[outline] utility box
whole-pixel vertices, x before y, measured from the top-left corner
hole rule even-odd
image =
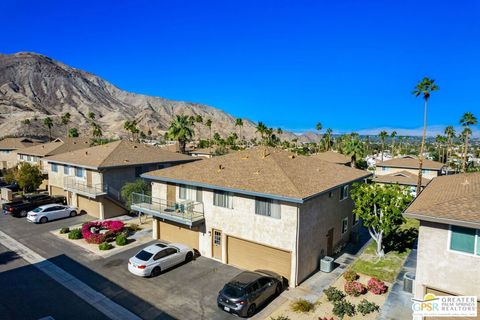
[[[324,256],[324,257],[320,259],[320,269],[323,273],[324,272],[328,273],[332,271],[334,266],[334,258],[328,256]]]
[[[409,293],[413,293],[413,291],[415,280],[415,274],[408,272],[406,272],[403,277],[403,289],[404,291]]]

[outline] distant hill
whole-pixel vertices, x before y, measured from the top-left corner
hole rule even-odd
[[[218,109],[202,104],[178,101],[127,92],[88,72],[73,68],[40,54],[23,52],[10,55],[0,54],[0,136],[11,135],[47,135],[42,119],[49,116],[58,124],[62,114],[68,112],[73,116],[71,126],[75,126],[84,134],[88,134],[89,130],[87,116],[89,112],[94,112],[105,136],[115,138],[127,135],[123,128],[123,121],[136,119],[141,130],[146,132],[150,129],[155,137],[163,134],[176,114],[201,115],[205,121],[208,117],[213,121],[212,132],[218,132],[223,136],[239,131],[235,126],[235,117]],[[257,136],[254,122],[244,118],[243,135],[248,139]],[[281,138],[290,140],[296,138],[300,141],[316,140],[317,136],[313,133],[299,136],[285,131]],[[200,137],[207,137],[210,131],[204,126],[197,125],[196,131]],[[65,135],[66,128],[55,124],[53,134],[60,136]],[[21,124],[24,119],[31,119],[31,125]]]

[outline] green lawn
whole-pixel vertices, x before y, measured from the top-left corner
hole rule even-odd
[[[352,269],[357,272],[389,282],[393,282],[411,249],[410,249],[414,236],[410,233],[414,230],[418,230],[419,221],[412,219],[408,219],[400,228],[400,231],[391,242],[397,245],[402,242],[406,245],[393,248],[389,252],[388,248],[384,257],[380,258],[376,256],[376,243],[373,241],[368,245],[360,256],[350,267]]]

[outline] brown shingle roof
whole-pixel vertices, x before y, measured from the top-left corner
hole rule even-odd
[[[445,223],[464,225],[475,225],[480,228],[480,172],[443,176],[434,178],[407,209],[405,215],[422,220],[433,221],[439,221]]]
[[[416,186],[418,181],[418,175],[412,173],[408,171],[401,171],[397,172],[384,175],[378,175],[371,180],[378,183],[398,184],[403,185]],[[430,181],[430,180],[422,177],[422,186],[425,187]]]
[[[278,149],[261,147],[254,148],[204,160],[200,162],[190,163],[146,173],[143,177],[161,181],[172,181],[209,187],[230,190],[241,193],[271,195],[300,201],[346,183],[370,176],[368,172],[332,163],[313,157],[296,155],[290,152]]]
[[[120,140],[106,144],[60,154],[46,158],[50,162],[55,162],[87,167],[98,169],[102,168],[123,166],[140,164],[155,163],[198,160],[198,158],[193,158],[189,156],[168,151],[161,148],[123,140]]]
[[[54,141],[18,150],[18,154],[23,154],[42,157],[45,157],[67,152],[78,150],[84,148],[89,147],[90,143],[90,139],[86,138],[59,138]]]
[[[408,156],[400,158],[396,158],[378,163],[376,166],[381,167],[387,167],[404,168],[419,169],[419,160],[411,156]],[[437,170],[441,170],[445,165],[445,164],[435,161],[424,159],[423,164],[423,169]]]
[[[349,157],[339,153],[332,151],[325,151],[327,152],[322,152],[314,155],[311,157],[316,157],[323,160],[333,163],[342,164],[347,164],[351,162],[351,160]]]
[[[37,145],[42,142],[27,138],[5,138],[1,140],[0,141],[0,149],[5,150],[15,150],[24,148]]]

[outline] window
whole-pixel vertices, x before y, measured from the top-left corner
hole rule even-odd
[[[227,208],[233,209],[233,194],[228,192],[216,190],[214,190],[213,205],[215,206]]]
[[[221,237],[222,233],[220,231],[216,230],[214,230],[214,245],[219,246],[221,246]]]
[[[75,167],[75,176],[81,178],[85,177],[84,176],[84,168]]]
[[[63,168],[64,170],[64,175],[69,175],[69,171],[70,167],[66,165],[65,164]]]
[[[348,216],[346,219],[345,217],[342,221],[342,234],[346,233],[348,229]]]
[[[54,163],[52,163],[51,166],[51,171],[54,172],[58,172],[58,165]]]
[[[179,199],[186,199],[186,186],[184,185],[179,185]]]
[[[457,226],[451,226],[450,245],[450,250],[462,252],[470,254],[475,254],[480,256],[480,231],[475,229]]]
[[[344,200],[348,198],[349,194],[349,185],[345,185],[341,187],[341,189],[340,200]]]
[[[273,218],[280,219],[281,217],[281,207],[279,202],[275,200],[264,198],[256,198],[255,201],[255,213],[258,215],[268,216]]]
[[[197,187],[183,185],[179,185],[179,196],[178,194],[179,199],[185,200],[189,200],[193,201],[202,202],[203,199],[202,190],[201,188]]]

